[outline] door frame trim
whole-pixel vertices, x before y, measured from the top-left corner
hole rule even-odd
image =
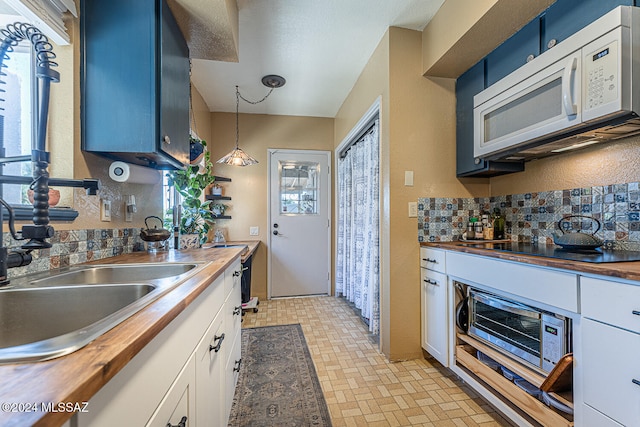
[[[327,216],[328,220],[327,235],[327,272],[328,276],[327,285],[327,295],[332,295],[331,291],[332,287],[332,270],[333,222],[332,218],[333,204],[332,188],[333,184],[332,165],[331,158],[332,152],[328,150],[312,150],[290,149],[277,149],[271,148],[266,150],[268,155],[267,168],[267,259],[267,299],[272,299],[271,291],[272,289],[272,273],[271,269],[272,261],[272,254],[271,247],[272,239],[271,226],[272,222],[271,213],[271,188],[272,180],[271,178],[272,156],[277,153],[308,154],[324,155],[327,157],[328,173],[327,202]]]

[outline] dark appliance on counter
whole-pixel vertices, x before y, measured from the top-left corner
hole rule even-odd
[[[533,256],[537,256],[567,260],[594,263],[602,263],[623,262],[640,261],[640,251],[611,250],[600,248],[586,250],[566,249],[553,245],[540,245],[528,243],[512,242],[498,242],[494,243],[486,242],[468,242],[459,244],[468,247]]]

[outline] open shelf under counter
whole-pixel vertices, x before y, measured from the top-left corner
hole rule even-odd
[[[570,427],[574,425],[571,415],[561,413],[551,408],[534,396],[529,394],[497,371],[476,358],[478,350],[501,365],[512,371],[537,387],[541,385],[545,378],[544,376],[532,371],[492,348],[473,338],[463,334],[457,334],[457,338],[463,343],[456,346],[456,363],[481,380],[495,391],[494,395],[512,406],[514,405],[535,420],[543,425],[564,426]],[[564,404],[572,408],[571,393],[563,394],[550,393],[551,395]]]

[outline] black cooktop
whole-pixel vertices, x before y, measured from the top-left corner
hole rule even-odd
[[[626,262],[635,261],[640,261],[640,251],[632,251],[610,250],[599,248],[591,250],[567,250],[555,245],[538,245],[514,242],[467,242],[465,243],[459,243],[463,246],[520,254],[546,257],[585,262],[596,263]]]

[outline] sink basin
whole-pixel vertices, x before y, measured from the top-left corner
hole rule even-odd
[[[31,281],[32,284],[39,286],[52,286],[86,284],[111,283],[135,283],[178,276],[187,272],[197,267],[197,264],[181,263],[173,263],[171,264],[139,264],[117,265],[82,267],[78,269]]]
[[[84,346],[124,321],[196,273],[201,265],[197,263],[144,263],[140,264],[102,265],[70,267],[62,272],[36,274],[13,279],[9,288],[0,289],[0,363],[30,362],[45,360],[68,354]]]
[[[152,284],[135,283],[131,284],[107,284],[83,286],[52,287],[25,289],[9,289],[0,292],[0,362],[9,362],[43,360],[72,352],[83,346],[131,316],[150,301],[157,287]]]
[[[214,248],[223,248],[242,247],[247,247],[247,245],[243,244],[230,244],[220,243],[216,243],[209,247]]]

